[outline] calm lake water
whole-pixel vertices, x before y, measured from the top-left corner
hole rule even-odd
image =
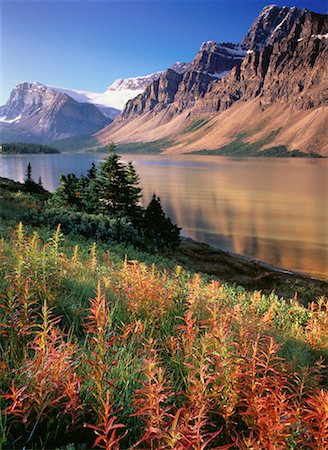
[[[287,269],[299,271],[322,277],[328,277],[328,210],[327,205],[328,183],[328,159],[254,159],[234,159],[212,156],[123,155],[123,161],[132,160],[140,176],[144,197],[144,203],[148,202],[154,191],[160,196],[164,209],[174,222],[182,226],[184,235],[220,248],[262,260]],[[106,155],[102,154],[63,154],[50,155],[0,155],[0,176],[23,181],[27,163],[31,162],[35,180],[41,175],[44,186],[49,190],[54,190],[59,181],[61,173],[73,172],[77,174],[85,173],[92,161],[98,162]]]

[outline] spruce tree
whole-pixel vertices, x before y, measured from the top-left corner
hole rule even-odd
[[[25,183],[25,184],[29,184],[29,183],[33,182],[32,173],[32,167],[30,161],[27,166],[26,172]]]
[[[89,180],[89,181],[96,178],[97,174],[97,170],[96,166],[94,162],[93,161],[90,168],[87,172],[87,180]]]
[[[133,220],[137,215],[140,209],[139,203],[141,190],[138,185],[139,179],[131,162],[127,167],[120,160],[120,156],[115,153],[115,145],[110,143],[107,147],[109,151],[108,157],[101,163],[97,177],[101,191],[100,202],[100,210],[102,213],[121,217],[127,217]]]
[[[140,204],[140,200],[142,196],[141,192],[142,190],[139,185],[140,178],[135,169],[132,162],[130,160],[126,167],[126,183],[125,190],[127,198],[127,215],[133,222],[137,223],[140,221],[141,215],[142,210]]]
[[[100,199],[100,211],[105,214],[119,216],[124,215],[125,197],[123,189],[125,181],[125,172],[124,165],[120,162],[120,158],[113,150],[113,148],[108,146],[109,150],[109,155],[100,165],[98,179],[100,183],[101,192]]]
[[[84,201],[84,195],[88,182],[86,177],[82,175],[78,178],[78,179],[75,186],[75,190],[74,203],[78,210],[80,211],[84,210],[84,204],[83,199]]]
[[[179,245],[180,239],[180,228],[176,225],[173,224],[170,218],[165,216],[160,200],[161,199],[154,194],[149,204],[146,209],[144,216],[144,232],[146,237],[159,248],[166,247],[173,249]]]
[[[65,176],[63,176],[63,184],[66,195],[67,195],[68,205],[73,206],[75,206],[77,202],[77,193],[79,190],[78,186],[79,180],[75,174],[74,173],[70,173]]]
[[[85,188],[83,192],[83,210],[88,213],[94,214],[98,214],[100,211],[100,193],[101,191],[100,182],[97,176],[97,169],[95,163],[93,162],[90,169],[88,170],[86,180],[86,184]]]
[[[60,183],[53,195],[49,203],[54,206],[69,206],[76,210],[81,210],[83,205],[82,198],[82,194],[84,187],[85,183],[85,179],[82,175],[79,179],[74,173],[70,173],[66,175],[62,174],[60,179]]]
[[[33,177],[32,176],[32,167],[30,162],[29,162],[26,169],[26,174],[24,182],[27,190],[29,192],[39,194],[44,194],[45,192],[42,185],[40,185],[34,181]]]
[[[50,206],[60,207],[69,205],[69,198],[67,188],[67,180],[66,176],[62,174],[60,178],[60,182],[58,187],[56,189],[51,197],[48,202]]]

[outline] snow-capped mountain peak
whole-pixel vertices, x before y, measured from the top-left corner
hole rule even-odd
[[[124,79],[116,79],[103,93],[98,93],[72,89],[53,87],[53,89],[61,93],[65,93],[80,103],[91,103],[98,107],[103,114],[111,119],[118,115],[128,101],[143,93],[149,84],[159,79],[163,72],[164,71],[159,71],[144,76],[132,77]],[[188,64],[179,62],[174,64],[171,68],[177,72],[181,73],[187,68]]]
[[[90,103],[95,105],[107,117],[113,119],[123,109],[125,104],[131,99],[142,93],[151,82],[159,78],[162,72],[157,72],[148,75],[124,79],[116,79],[104,92],[100,93],[59,87],[52,87],[55,91],[67,94],[79,103]]]
[[[142,91],[153,81],[159,78],[162,73],[162,71],[156,72],[145,76],[133,77],[125,79],[118,79],[113,82],[107,89],[107,91],[120,90],[120,91],[125,90],[138,90],[142,89]]]

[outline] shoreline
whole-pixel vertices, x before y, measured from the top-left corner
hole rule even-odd
[[[260,290],[266,293],[270,293],[274,290],[277,295],[287,298],[294,298],[296,294],[299,301],[303,303],[314,301],[319,297],[323,296],[328,298],[328,280],[318,278],[299,272],[291,271],[257,259],[212,247],[205,243],[196,242],[190,238],[182,237],[179,252],[181,262],[187,264],[192,270],[216,277],[221,282],[235,283],[251,290]]]
[[[265,269],[266,269],[281,273],[288,275],[293,275],[301,277],[310,278],[315,280],[326,281],[328,281],[328,278],[326,279],[314,276],[306,273],[293,270],[285,269],[281,267],[267,262],[259,259],[236,253],[228,251],[225,251],[227,254],[236,257],[242,258],[251,263],[254,263]]]

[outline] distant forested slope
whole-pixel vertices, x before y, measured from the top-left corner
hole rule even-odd
[[[6,143],[4,144],[0,144],[0,153],[5,154],[33,154],[44,153],[48,154],[55,153],[60,153],[60,151],[56,148],[45,145],[30,143]]]

